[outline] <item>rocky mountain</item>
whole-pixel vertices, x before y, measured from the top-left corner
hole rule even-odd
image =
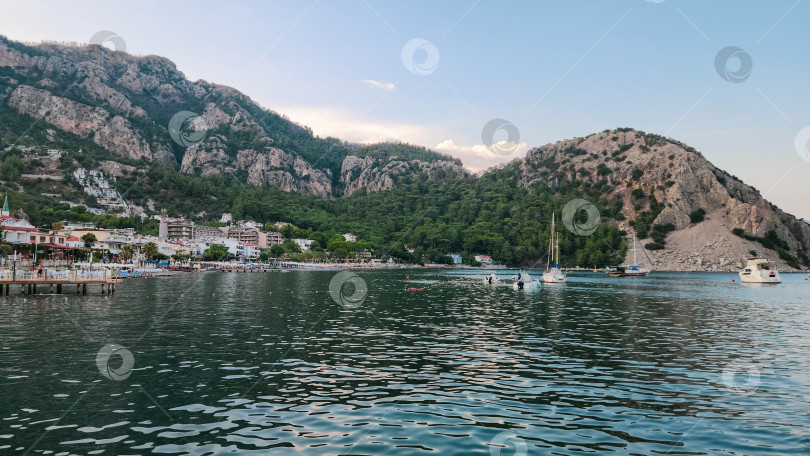
[[[164,205],[183,215],[230,211],[259,219],[283,219],[322,230],[335,228],[363,232],[386,243],[420,245],[438,259],[448,251],[486,253],[509,264],[530,264],[542,256],[549,216],[572,198],[585,198],[598,207],[602,224],[593,241],[572,235],[563,238],[564,255],[583,266],[619,259],[625,250],[618,233],[634,229],[658,270],[730,270],[738,268],[740,259],[755,254],[777,259],[784,265],[810,265],[810,226],[766,201],[758,191],[713,165],[696,150],[673,139],[621,127],[532,149],[524,158],[473,177],[459,161],[425,148],[393,143],[357,146],[332,138],[317,138],[309,129],[263,107],[232,88],[203,81],[188,81],[170,60],[155,56],[138,57],[99,46],[25,45],[0,37],[0,146],[22,143],[60,147],[72,151],[59,161],[27,160],[24,171],[29,187],[11,181],[8,190],[50,195],[80,192],[54,175],[79,166],[99,168],[118,178],[130,202],[146,208]],[[50,209],[40,220],[63,220],[64,213]],[[35,210],[47,206],[33,197],[29,206]],[[288,192],[285,198],[271,192],[272,188]]]
[[[531,150],[519,164],[519,183],[524,186],[540,185],[555,188],[564,183],[597,189],[599,198],[618,209],[609,220],[623,230],[637,229],[643,244],[647,244],[655,267],[670,270],[730,270],[738,268],[741,258],[751,256],[752,252],[772,258],[787,258],[804,255],[810,243],[810,225],[783,211],[763,198],[759,191],[713,165],[694,149],[675,140],[626,128],[622,128],[557,142]],[[770,242],[766,239],[777,239],[782,242]]]
[[[41,126],[88,140],[110,154],[105,159],[132,165],[159,165],[178,168],[183,173],[209,176],[231,173],[251,184],[326,198],[352,193],[361,188],[373,191],[392,189],[398,176],[424,172],[435,177],[445,171],[466,173],[459,162],[437,153],[426,153],[420,148],[399,147],[410,159],[399,156],[374,156],[375,146],[364,148],[363,167],[357,176],[359,162],[353,152],[356,147],[333,138],[318,138],[308,129],[262,107],[243,94],[231,88],[203,81],[188,81],[169,59],[155,56],[137,57],[96,45],[68,46],[49,44],[29,46],[0,37],[0,108],[41,121]],[[391,145],[380,145],[375,148],[387,148]]]

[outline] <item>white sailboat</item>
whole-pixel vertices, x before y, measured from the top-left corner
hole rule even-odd
[[[642,277],[648,275],[651,270],[639,268],[636,256],[636,240],[635,229],[632,230],[633,238],[633,264],[620,266],[606,266],[606,273],[613,277]],[[650,263],[649,257],[647,257]]]
[[[546,269],[542,276],[542,281],[545,283],[565,283],[567,279],[566,274],[561,269],[559,265],[559,234],[555,232],[555,216],[553,213],[552,218],[551,233],[549,245],[549,249],[547,259]]]

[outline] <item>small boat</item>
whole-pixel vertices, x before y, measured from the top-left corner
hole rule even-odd
[[[633,238],[633,265],[613,266],[606,266],[606,273],[612,277],[643,277],[650,273],[650,270],[640,268],[637,264],[636,251],[636,240],[635,229],[632,230]],[[646,253],[642,248],[642,252]],[[647,260],[651,262],[647,256]]]
[[[739,272],[741,282],[748,283],[771,283],[776,284],[781,283],[781,279],[773,264],[766,258],[749,258],[743,270]]]
[[[517,276],[515,281],[512,286],[514,290],[526,290],[528,291],[533,290],[539,287],[541,283],[538,279],[532,279],[530,275],[522,271],[520,271]]]
[[[559,265],[559,234],[555,232],[555,218],[553,213],[552,217],[551,234],[547,259],[546,269],[542,276],[542,281],[545,283],[565,283],[567,279],[566,273],[562,271]],[[556,254],[556,262],[555,259],[555,252]]]

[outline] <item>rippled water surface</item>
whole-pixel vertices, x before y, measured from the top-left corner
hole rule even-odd
[[[642,279],[612,279],[589,273],[573,274],[568,284],[519,293],[506,284],[489,286],[473,271],[358,271],[361,281],[344,287],[343,294],[326,293],[336,272],[214,273],[130,280],[120,285],[115,296],[89,295],[2,296],[0,310],[0,454],[402,454],[809,454],[810,448],[810,284],[805,275],[784,275],[784,284],[764,287],[732,283],[732,274],[658,274]]]

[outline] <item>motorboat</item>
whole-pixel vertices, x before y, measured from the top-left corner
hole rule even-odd
[[[777,270],[776,269],[774,264],[769,262],[768,258],[750,258],[743,269],[739,273],[741,282],[748,283],[771,283],[776,284],[781,283],[781,279]]]

